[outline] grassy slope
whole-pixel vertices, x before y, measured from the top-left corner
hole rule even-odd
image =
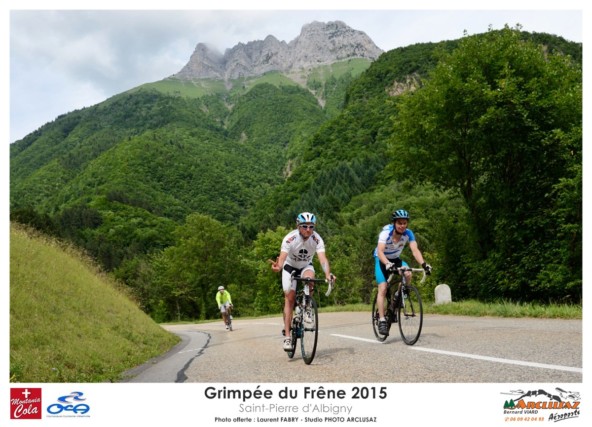
[[[11,382],[94,382],[117,381],[122,372],[165,352],[178,342],[178,338],[163,329],[145,314],[106,277],[102,275],[80,254],[53,241],[32,235],[24,229],[12,224],[10,238],[10,373]]]
[[[190,97],[200,97],[213,94],[228,93],[235,95],[247,93],[253,86],[263,83],[267,83],[277,86],[290,86],[299,85],[306,86],[306,82],[313,80],[323,83],[332,77],[337,79],[348,73],[356,77],[370,67],[371,62],[365,59],[351,59],[327,65],[322,65],[311,70],[303,70],[287,75],[278,71],[271,71],[263,75],[232,80],[227,88],[224,81],[211,79],[201,79],[193,81],[180,80],[175,78],[168,78],[158,81],[141,85],[128,91],[128,93],[137,91],[154,89],[166,94]]]

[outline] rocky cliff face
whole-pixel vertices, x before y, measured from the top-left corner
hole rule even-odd
[[[226,51],[223,55],[211,49],[202,43],[198,44],[188,63],[173,77],[185,80],[192,80],[206,78],[230,80],[242,77],[258,76],[270,71],[278,71],[286,73],[352,58],[364,58],[375,60],[382,52],[366,34],[351,28],[341,21],[324,23],[314,22],[303,26],[300,35],[289,43],[278,40],[270,34],[264,40],[252,41],[245,44],[241,43]]]

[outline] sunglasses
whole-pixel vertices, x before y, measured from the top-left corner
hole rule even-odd
[[[306,230],[308,229],[313,230],[315,226],[313,225],[300,225],[300,227]]]

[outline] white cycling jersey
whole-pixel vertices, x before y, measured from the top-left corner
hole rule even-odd
[[[319,234],[314,231],[307,240],[304,241],[297,228],[285,236],[281,246],[281,251],[287,253],[286,264],[287,264],[297,269],[302,269],[311,263],[315,253],[320,252],[325,252],[325,245],[323,240]]]

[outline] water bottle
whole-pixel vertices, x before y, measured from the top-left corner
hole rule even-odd
[[[297,320],[298,319],[300,319],[302,312],[302,310],[300,306],[297,306],[295,310]]]

